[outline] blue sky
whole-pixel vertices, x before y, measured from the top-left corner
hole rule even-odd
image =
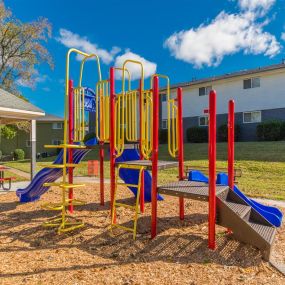
[[[105,1],[89,0],[82,1],[85,7],[80,7],[77,1],[72,0],[68,1],[51,0],[47,1],[29,0],[6,0],[4,4],[12,10],[13,14],[24,22],[28,22],[36,19],[41,16],[48,18],[53,27],[53,36],[46,45],[54,59],[55,66],[54,70],[50,70],[48,66],[44,64],[38,67],[37,83],[35,88],[21,87],[23,94],[33,103],[49,113],[63,115],[63,106],[65,67],[65,55],[69,47],[73,46],[89,52],[96,52],[101,56],[103,77],[107,77],[109,67],[113,65],[120,65],[127,57],[144,60],[147,75],[156,72],[169,75],[171,83],[176,83],[240,70],[278,63],[285,57],[284,51],[285,39],[285,0],[182,0],[158,0],[154,1],[114,0]],[[85,85],[94,87],[94,64],[90,63],[86,71]],[[72,67],[77,68],[78,62],[75,57]],[[138,70],[132,69],[135,76]],[[76,77],[74,71],[72,75]]]

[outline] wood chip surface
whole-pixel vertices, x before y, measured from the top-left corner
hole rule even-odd
[[[180,221],[178,217],[178,199],[173,197],[165,197],[165,201],[159,202],[158,211],[158,235],[154,240],[150,240],[150,205],[146,204],[145,214],[140,216],[138,223],[138,233],[137,240],[133,241],[132,234],[116,229],[113,237],[110,233],[109,196],[109,185],[106,185],[106,202],[104,207],[99,205],[99,184],[90,184],[84,188],[75,190],[76,198],[85,200],[88,204],[75,207],[74,217],[81,219],[85,222],[85,227],[66,234],[58,235],[54,229],[42,227],[42,223],[55,216],[59,212],[43,210],[40,206],[46,202],[61,202],[60,189],[54,188],[44,195],[40,201],[24,204],[19,203],[14,192],[0,196],[0,284],[10,285],[17,284],[59,284],[70,285],[87,284],[126,285],[161,284],[166,285],[185,284],[189,285],[200,284],[285,284],[285,277],[261,259],[261,255],[258,250],[250,246],[243,244],[224,234],[225,229],[217,226],[217,251],[210,251],[207,247],[207,203],[198,201],[186,200],[185,215],[185,221]],[[274,259],[285,264],[285,231],[284,226],[278,231],[274,248]],[[127,226],[132,226],[133,213],[128,209],[118,208],[117,213],[117,222]],[[130,191],[122,187],[117,192],[121,202],[134,203]]]

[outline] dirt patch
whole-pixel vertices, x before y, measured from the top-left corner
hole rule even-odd
[[[150,205],[146,204],[146,213],[139,218],[137,240],[133,241],[131,234],[119,230],[115,230],[115,236],[110,235],[109,227],[110,223],[109,209],[109,202],[103,207],[99,205],[99,190],[98,185],[89,185],[82,189],[76,189],[76,197],[88,201],[86,205],[76,207],[75,216],[85,221],[85,227],[72,233],[57,235],[55,230],[43,228],[41,224],[50,218],[56,216],[55,212],[40,209],[43,202],[60,202],[60,189],[54,188],[42,197],[41,201],[27,204],[18,204],[15,192],[0,196],[0,261],[0,284],[7,284],[83,284],[157,284],[162,281],[164,285],[172,284],[285,284],[285,278],[274,269],[266,262],[262,261],[260,251],[250,246],[242,244],[225,235],[223,228],[218,227],[218,247],[216,251],[210,251],[207,247],[207,203],[186,200],[185,222],[178,219],[178,198],[166,197],[165,201],[159,202],[158,215],[158,235],[154,240],[150,240]],[[284,226],[278,232],[274,252],[275,259],[285,263],[285,243]],[[125,209],[119,209],[117,221],[127,226],[131,226],[132,213]],[[122,187],[119,191],[122,201],[132,203],[133,199],[127,190]],[[106,201],[109,201],[109,189],[106,189]]]

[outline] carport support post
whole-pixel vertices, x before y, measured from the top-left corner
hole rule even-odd
[[[31,180],[33,179],[36,173],[36,120],[32,120],[31,123],[30,135],[31,147]]]

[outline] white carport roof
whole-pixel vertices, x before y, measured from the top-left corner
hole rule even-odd
[[[45,115],[45,112],[39,108],[21,98],[18,97],[2,89],[0,89],[0,124],[2,122],[1,121],[14,120],[32,120],[41,117]]]

